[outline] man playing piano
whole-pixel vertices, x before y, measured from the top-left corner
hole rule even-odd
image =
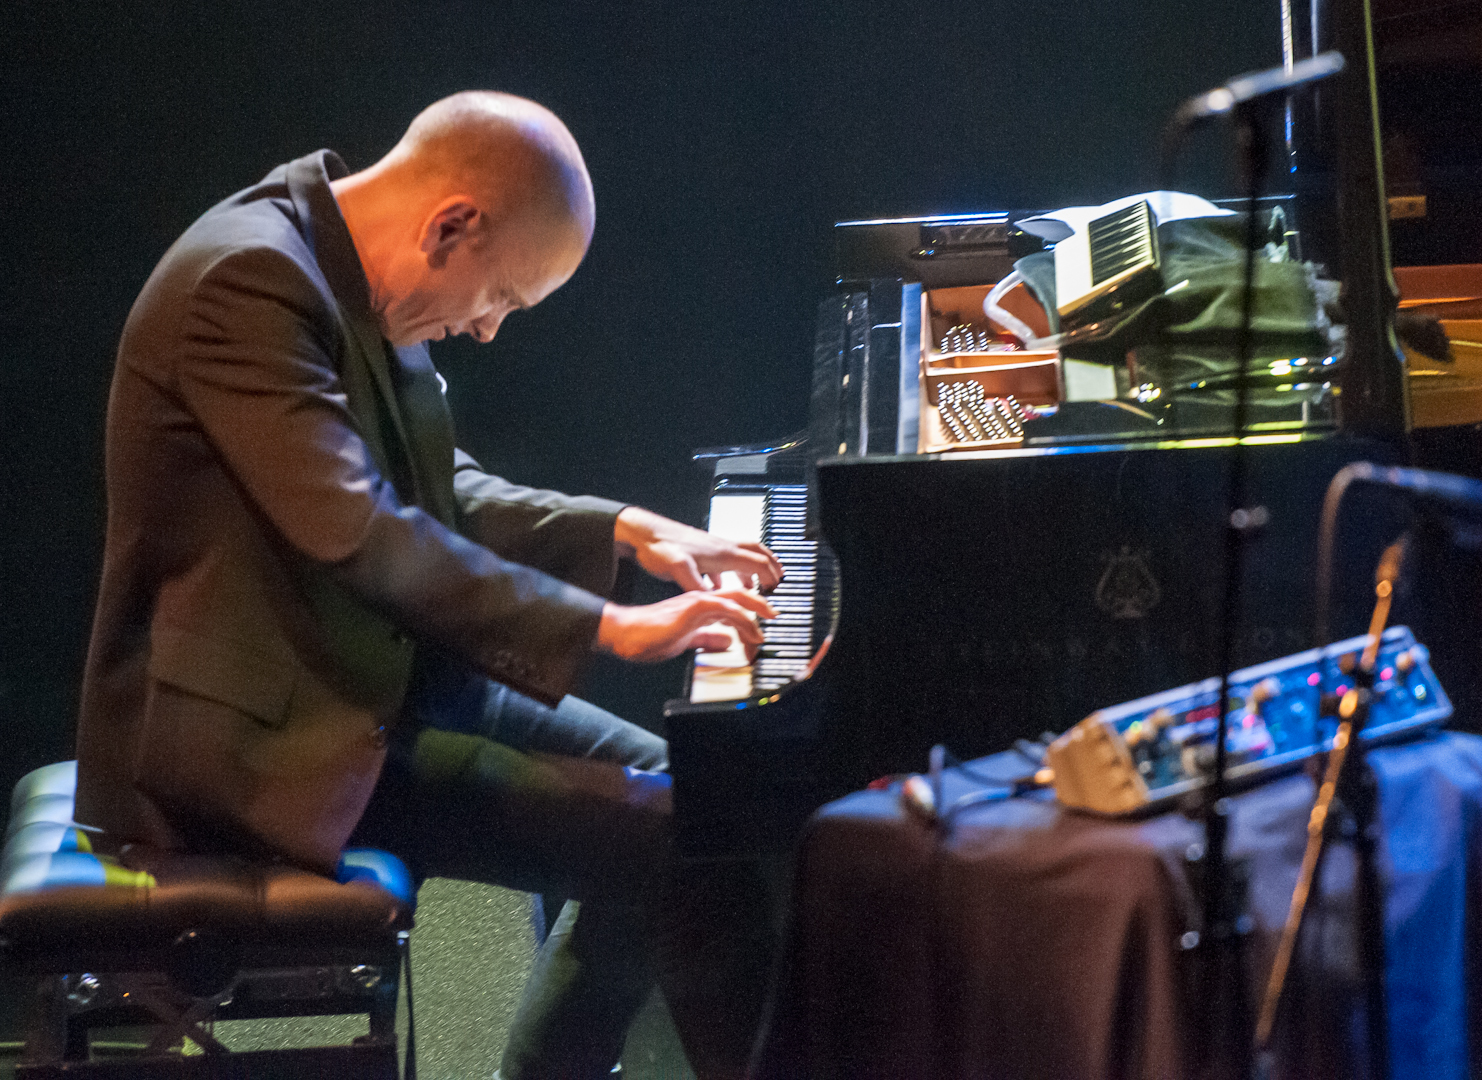
[[[770,943],[756,883],[737,872],[681,870],[672,855],[663,741],[566,693],[590,649],[641,663],[726,643],[720,624],[756,646],[755,616],[773,613],[756,592],[718,588],[724,570],[769,590],[781,577],[778,562],[761,544],[733,544],[632,506],[523,488],[488,475],[454,446],[451,421],[425,342],[461,333],[489,342],[508,313],[534,305],[567,280],[585,255],[595,221],[591,184],[576,143],[555,115],[524,99],[473,91],[433,104],[382,161],[353,175],[327,150],[290,162],[207,212],[167,252],[143,289],[122,334],[107,423],[108,535],[79,723],[77,819],[106,831],[106,844],[229,850],[330,871],[347,842],[390,848],[419,875],[461,877],[574,896],[539,957],[501,1067],[504,1080],[599,1077],[616,1061],[627,1025],[657,975],[695,1068],[702,1077],[740,1076],[759,1013]],[[623,554],[686,591],[658,604],[633,608],[603,600]]]

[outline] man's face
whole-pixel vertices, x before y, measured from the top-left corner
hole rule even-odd
[[[385,336],[397,346],[467,334],[482,342],[490,341],[509,312],[533,306],[571,278],[585,253],[588,242],[583,230],[574,225],[555,225],[523,219],[506,222],[465,237],[445,252],[421,253],[401,295],[392,298],[382,313]]]

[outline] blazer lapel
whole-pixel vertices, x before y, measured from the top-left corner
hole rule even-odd
[[[402,452],[409,462],[413,460],[413,445],[399,404],[394,381],[388,362],[388,346],[377,327],[352,316],[345,319],[352,333],[356,356],[370,374],[385,413]],[[407,492],[407,497],[417,501],[418,492]],[[416,481],[416,471],[414,467],[412,481]]]
[[[442,388],[441,380],[432,364],[426,342],[419,345],[395,348],[398,368],[396,383],[399,389],[405,423],[412,437],[408,443],[409,459],[419,492],[418,504],[449,527],[454,527],[453,475],[455,443],[452,418]]]
[[[403,413],[385,342],[371,307],[369,286],[352,239],[330,185],[330,180],[348,175],[348,169],[335,153],[325,149],[288,163],[285,179],[300,228],[338,304],[347,344],[341,375],[353,410],[367,433],[367,442],[382,453],[381,467],[397,482],[410,483],[413,489],[400,492],[404,500],[420,504],[427,495],[421,469],[416,466],[415,444]],[[368,374],[377,401],[367,401],[360,372]],[[385,444],[387,425],[398,452]],[[407,470],[396,469],[397,459],[407,462]],[[408,471],[408,477],[397,476],[397,471]]]

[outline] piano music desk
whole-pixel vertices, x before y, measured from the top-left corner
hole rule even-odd
[[[1438,318],[1452,344],[1453,361],[1436,361],[1406,347],[1405,352],[1413,426],[1419,430],[1474,425],[1482,421],[1482,263],[1444,266],[1395,267],[1393,273],[1401,295],[1399,307],[1406,311],[1431,314]]]
[[[961,1080],[987,1078],[1179,1078],[1197,1076],[1193,1037],[1200,1022],[1184,936],[1197,927],[1198,909],[1185,872],[1184,853],[1203,836],[1201,826],[1173,813],[1140,822],[1109,821],[1067,812],[1043,795],[963,809],[945,838],[903,810],[893,792],[865,790],[824,807],[805,834],[798,863],[791,938],[776,1015],[762,1053],[762,1080]],[[1465,977],[1477,961],[1478,856],[1482,854],[1482,737],[1444,732],[1432,738],[1370,752],[1381,788],[1392,1077],[1434,1079],[1465,1076],[1482,1055],[1476,1038],[1479,996]],[[1277,1078],[1362,1076],[1362,1020],[1351,934],[1352,849],[1340,841],[1331,847],[1278,1026]],[[1300,861],[1314,785],[1298,774],[1233,798],[1230,855],[1249,860],[1253,925],[1246,952],[1253,1002],[1267,975]],[[979,770],[1008,780],[1031,769],[1010,752],[980,760]],[[944,804],[983,786],[949,770]]]
[[[1443,319],[1442,324],[1451,342],[1452,361],[1436,361],[1410,349],[1405,349],[1412,416],[1416,428],[1429,429],[1482,423],[1482,319]]]

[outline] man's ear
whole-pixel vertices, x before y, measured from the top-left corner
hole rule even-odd
[[[470,241],[480,226],[483,212],[465,196],[450,196],[435,208],[423,226],[419,247],[428,257],[430,264],[435,268],[441,268],[450,253],[460,244]]]

